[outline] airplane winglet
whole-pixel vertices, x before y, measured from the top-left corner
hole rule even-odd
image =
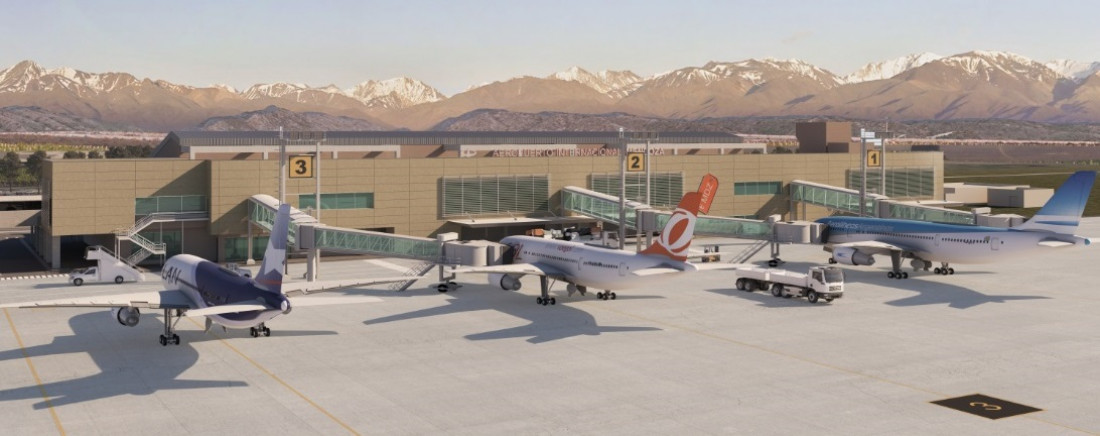
[[[704,175],[697,191],[687,193],[683,196],[676,209],[663,229],[659,238],[654,244],[641,253],[646,254],[660,255],[682,262],[687,260],[687,253],[694,231],[697,216],[701,213],[706,214],[709,210],[717,193],[718,185],[718,179],[710,173]]]

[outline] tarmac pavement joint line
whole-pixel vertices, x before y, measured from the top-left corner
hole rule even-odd
[[[212,331],[207,333],[213,335],[224,345],[233,351],[255,367],[264,373],[319,411],[353,435],[360,436],[360,434],[348,425],[336,417],[302,393],[290,385],[279,377],[232,345],[225,339]],[[187,319],[201,329],[203,326],[189,316]]]
[[[7,308],[3,309],[6,318],[23,355],[26,363],[33,377],[50,412],[52,418],[60,435],[65,435],[66,433],[54,408],[37,372],[11,317]]]
[[[597,310],[604,310],[628,317],[684,331],[706,337],[754,349],[760,351],[800,361],[825,368],[882,382],[937,396],[939,400],[948,397],[949,395],[915,386],[841,367],[795,355],[790,354],[703,331],[642,316],[607,307],[606,305],[601,305]],[[1046,420],[1032,414],[1018,416],[1084,434],[1096,435],[1097,433],[1059,423]]]

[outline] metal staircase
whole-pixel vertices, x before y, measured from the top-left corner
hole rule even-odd
[[[209,220],[209,212],[179,212],[177,213],[155,213],[146,215],[132,226],[115,230],[116,239],[115,250],[117,254],[120,250],[120,244],[124,239],[129,241],[137,248],[128,256],[122,260],[132,267],[137,268],[138,264],[151,255],[166,255],[166,244],[162,242],[155,242],[138,234],[152,224],[162,222],[175,222]]]
[[[409,277],[421,277],[433,270],[437,263],[433,261],[422,261],[407,270],[403,275]],[[416,281],[412,280],[401,282],[395,282],[388,288],[393,291],[401,292],[406,290]]]
[[[771,240],[756,240],[738,254],[730,259],[727,263],[745,263],[763,249],[771,244]]]

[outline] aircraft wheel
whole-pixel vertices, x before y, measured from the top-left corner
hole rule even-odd
[[[262,332],[265,337],[269,337],[271,334],[271,330],[265,326],[262,331]]]
[[[448,292],[448,289],[447,284],[443,283],[442,283],[437,286],[437,291],[440,293],[444,293]]]
[[[543,305],[543,301],[542,297],[537,297],[536,300],[536,304],[541,305]]]
[[[771,295],[773,295],[773,297],[781,297],[783,293],[783,286],[779,284],[773,284],[771,288]]]
[[[180,343],[180,338],[177,334],[173,334],[172,336],[172,340],[175,345],[179,345]]]
[[[255,337],[259,336],[258,335],[257,329],[254,327],[250,327],[250,336]]]
[[[947,268],[948,274],[955,274],[955,270],[952,268]]]
[[[81,278],[77,278],[73,280],[73,284],[76,286],[81,286],[83,283],[83,279]]]
[[[768,263],[769,267],[777,267],[779,263],[776,259],[771,259],[773,260],[769,260]]]
[[[831,258],[828,259],[828,263],[831,264],[835,264],[838,262],[835,260],[836,259],[831,257]]]
[[[617,294],[613,292],[610,292],[610,298],[611,300],[615,300],[617,298]]]
[[[554,297],[552,297],[549,299],[550,303],[548,304],[552,305],[556,305],[556,298]]]
[[[604,298],[604,294],[602,292],[598,292],[596,295],[597,299],[603,300]]]
[[[167,339],[167,337],[163,335],[160,335],[159,340],[159,341],[162,346],[166,346],[168,342]]]
[[[907,279],[909,278],[909,274],[907,272],[903,272],[900,274],[902,279]]]
[[[942,274],[942,269],[938,267],[937,266],[934,270],[934,273],[937,274]]]
[[[895,278],[895,273],[892,271],[891,271],[887,273],[888,278],[893,279]]]
[[[817,292],[812,290],[808,290],[806,294],[807,301],[812,304],[817,302],[819,298],[819,296]]]

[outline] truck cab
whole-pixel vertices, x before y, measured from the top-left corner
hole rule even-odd
[[[816,294],[815,297],[819,296],[824,298],[828,301],[842,296],[844,289],[844,274],[843,270],[835,266],[819,267],[811,267],[809,273],[808,288]],[[816,301],[817,298],[811,298]]]

